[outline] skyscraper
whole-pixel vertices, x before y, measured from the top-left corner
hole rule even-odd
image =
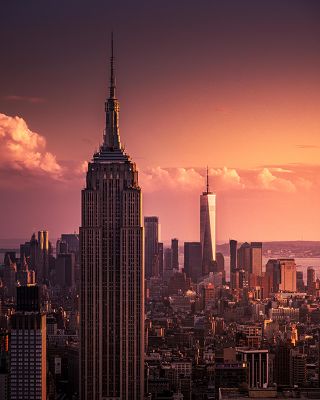
[[[204,276],[209,273],[216,258],[216,195],[212,192],[210,192],[209,187],[208,168],[207,170],[207,180],[206,191],[200,197],[200,237],[202,260],[202,272]]]
[[[144,218],[145,238],[145,270],[146,278],[150,278],[153,274],[153,269],[154,263],[158,262],[158,257],[159,226],[159,222],[158,217],[154,216],[148,216]],[[159,267],[158,270],[159,273]]]
[[[184,271],[188,277],[192,279],[195,284],[202,275],[201,251],[201,244],[198,242],[184,242]]]
[[[82,192],[82,225],[80,229],[81,273],[80,316],[81,320],[80,331],[81,348],[80,353],[80,395],[82,400],[110,399],[133,400],[141,400],[144,396],[144,278],[143,255],[143,231],[141,213],[141,192],[138,182],[138,173],[135,165],[121,146],[119,132],[119,103],[115,95],[115,84],[113,46],[112,39],[110,93],[105,105],[106,125],[102,146],[89,163],[85,188]]]
[[[172,264],[172,268],[175,269],[179,270],[179,248],[178,239],[174,238],[171,241],[171,250]]]
[[[308,294],[313,295],[315,291],[315,286],[316,278],[315,269],[312,267],[308,267],[307,272],[307,290]]]
[[[235,240],[230,239],[229,241],[230,251],[230,274],[236,272],[237,266],[237,241]]]
[[[15,313],[11,316],[10,363],[10,373],[11,399],[33,399],[46,400],[46,316],[40,312],[39,287],[32,285],[27,286],[22,286],[17,288],[17,308]]]
[[[279,259],[280,267],[280,281],[279,290],[283,291],[294,292],[296,291],[296,267],[295,260],[293,259]]]
[[[262,243],[260,242],[251,242],[251,264],[250,273],[251,273],[257,276],[262,276]]]

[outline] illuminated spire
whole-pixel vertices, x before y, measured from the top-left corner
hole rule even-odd
[[[207,165],[206,174],[206,193],[209,193],[209,172],[208,167]]]

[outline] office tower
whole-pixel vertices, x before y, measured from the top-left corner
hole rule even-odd
[[[237,268],[237,242],[238,241],[230,239],[232,240],[229,240],[230,254],[230,277],[232,272],[233,273],[236,272]]]
[[[159,266],[159,272],[160,276],[163,276],[164,264],[164,248],[163,243],[158,243],[158,248]]]
[[[110,90],[110,94],[105,104],[106,118],[106,126],[102,144],[89,163],[85,187],[82,191],[82,224],[80,230],[81,268],[80,317],[80,400],[114,399],[129,400],[141,400],[144,396],[144,278],[143,255],[143,231],[141,213],[141,190],[138,184],[138,173],[135,165],[121,146],[119,132],[119,103],[115,95],[115,80],[113,64],[113,46],[112,44]]]
[[[273,378],[274,382],[278,385],[290,385],[290,356],[291,346],[287,343],[282,342],[275,347],[274,367]]]
[[[158,217],[154,216],[148,216],[144,218],[145,242],[145,274],[147,279],[154,275],[153,272],[155,266],[154,264],[158,262],[158,253],[159,231],[159,221]]]
[[[248,382],[249,388],[260,388],[267,387],[269,383],[269,355],[268,350],[260,349],[236,348],[237,355],[237,359],[242,362],[247,363],[248,367]]]
[[[251,273],[257,276],[262,276],[262,243],[260,242],[251,242],[251,244],[250,249],[251,247],[250,273]]]
[[[245,242],[240,247],[237,251],[237,265],[239,270],[244,270],[245,272],[250,273],[251,265],[251,247],[249,243]]]
[[[280,282],[279,289],[280,291],[295,292],[296,290],[296,267],[295,260],[293,259],[279,259],[280,269]]]
[[[60,239],[58,239],[56,245],[56,254],[64,254],[68,253],[68,244]]]
[[[297,270],[296,275],[297,291],[300,292],[304,292],[305,290],[305,286],[303,276],[303,271],[298,271]]]
[[[307,293],[310,295],[314,295],[315,293],[315,288],[316,276],[315,271],[313,267],[308,267],[307,272]]]
[[[276,259],[269,259],[266,265],[266,274],[269,278],[270,285],[270,291],[273,293],[277,293],[279,290],[280,283],[281,281],[280,264],[278,260]]]
[[[37,277],[37,283],[41,284],[42,283],[47,283],[47,282],[49,278],[49,244],[48,231],[39,231],[38,234],[38,256],[36,269]]]
[[[306,354],[298,353],[300,352],[294,349],[291,349],[290,358],[290,382],[291,386],[296,385],[300,386],[300,387],[305,385],[306,381],[307,371],[306,364],[307,360],[307,356]]]
[[[11,400],[17,400],[23,399],[28,400],[40,399],[46,400],[46,316],[40,312],[39,290],[37,286],[33,285],[31,286],[22,286],[17,288],[17,306],[16,311],[11,317],[10,324],[11,328],[10,351],[10,376]]]
[[[192,282],[196,283],[202,275],[202,265],[201,250],[201,246],[200,242],[184,242],[184,271],[189,278],[191,278]]]
[[[71,234],[61,234],[61,240],[67,244],[68,248],[68,252],[77,253],[79,253],[79,235],[75,233]]]
[[[171,240],[171,249],[172,265],[172,269],[176,269],[179,270],[179,254],[178,239],[175,238]]]
[[[61,253],[57,255],[56,262],[56,284],[63,288],[70,288],[74,287],[75,281],[74,282],[75,262],[75,255],[72,253]]]
[[[200,197],[200,237],[202,260],[202,271],[203,275],[207,275],[212,269],[212,265],[215,260],[216,256],[216,195],[209,190],[209,186],[208,167],[207,170],[207,180],[206,191]]]
[[[166,248],[164,251],[164,270],[167,271],[172,271],[172,252],[171,248]]]

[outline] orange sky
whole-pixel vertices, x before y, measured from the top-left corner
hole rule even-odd
[[[120,134],[128,152],[138,164],[146,214],[160,216],[163,239],[199,240],[199,196],[204,186],[204,168],[209,164],[212,189],[217,192],[218,241],[224,241],[231,237],[243,240],[319,239],[320,153],[320,41],[320,3],[315,1],[261,0],[258,6],[256,1],[203,1],[196,9],[193,2],[164,1],[160,6],[139,0],[134,8],[129,1],[109,8],[101,1],[91,10],[82,0],[59,9],[59,1],[54,5],[44,5],[35,0],[32,6],[6,5],[1,22],[0,43],[6,62],[1,65],[0,132],[0,179],[2,198],[0,213],[1,237],[28,237],[34,229],[48,229],[53,237],[78,228],[80,221],[80,193],[84,180],[81,170],[84,161],[89,160],[102,138],[104,119],[104,100],[107,93],[107,36],[112,25],[116,32],[116,51],[117,91],[120,102]]]

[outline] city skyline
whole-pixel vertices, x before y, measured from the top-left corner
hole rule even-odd
[[[176,1],[153,8],[141,1],[136,7],[97,4],[98,15],[79,1],[74,20],[70,22],[68,16],[74,9],[73,4],[61,10],[54,6],[42,6],[35,1],[33,6],[20,8],[14,4],[6,5],[1,31],[1,43],[8,58],[1,75],[2,93],[0,100],[0,139],[1,147],[0,180],[3,190],[1,220],[6,229],[6,237],[29,237],[30,230],[47,229],[52,237],[58,237],[60,232],[78,230],[80,223],[80,196],[85,168],[84,161],[89,159],[103,129],[100,105],[103,100],[107,72],[105,66],[108,22],[117,21],[115,35],[119,60],[120,93],[123,110],[121,128],[125,134],[125,143],[139,167],[141,184],[144,194],[144,215],[158,215],[161,222],[163,240],[167,242],[173,237],[188,241],[199,240],[198,210],[200,193],[204,190],[205,167],[208,163],[212,189],[217,195],[217,242],[227,242],[230,237],[245,240],[317,239],[317,226],[320,222],[317,202],[320,192],[319,179],[319,109],[320,105],[318,68],[320,64],[318,43],[320,6],[313,1],[261,2],[258,7],[253,1],[244,0],[240,5],[231,0],[223,4],[204,2],[196,9],[187,1],[182,13]],[[19,44],[18,38],[22,31],[26,40]],[[32,26],[41,27],[42,36]],[[60,34],[52,35],[58,26]],[[166,30],[161,25],[166,17]],[[90,27],[94,20],[96,29]],[[12,198],[17,204],[12,208]]]

